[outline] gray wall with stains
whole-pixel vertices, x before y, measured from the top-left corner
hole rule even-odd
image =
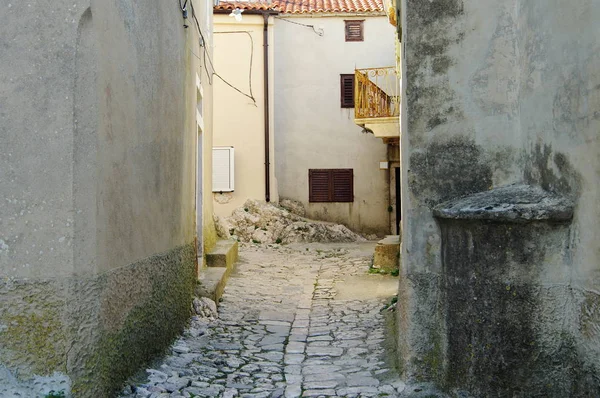
[[[441,231],[431,212],[433,207],[448,200],[512,183],[529,183],[572,199],[575,203],[574,217],[560,240],[562,246],[553,248],[540,260],[554,271],[541,274],[533,283],[538,288],[537,295],[551,297],[538,308],[533,327],[543,331],[541,318],[563,324],[560,332],[573,344],[570,353],[579,361],[571,367],[574,380],[562,392],[577,392],[576,388],[598,388],[600,365],[600,252],[598,218],[600,214],[598,183],[600,179],[600,38],[600,0],[583,0],[569,3],[559,0],[403,0],[401,5],[403,34],[403,104],[401,144],[403,191],[403,245],[398,324],[400,329],[399,350],[403,373],[409,378],[432,379],[444,384],[447,373],[447,327],[446,297],[441,285],[443,275]],[[556,239],[541,234],[532,243],[539,252]],[[551,351],[554,341],[541,350]]]
[[[159,2],[152,5],[119,0],[82,0],[47,2],[34,0],[24,4],[18,2],[4,3],[0,10],[0,139],[0,364],[8,366],[20,379],[57,372],[70,376],[75,396],[107,396],[142,363],[159,352],[178,334],[188,317],[196,267],[195,235],[196,75],[198,68],[199,41],[194,29],[184,29],[182,15],[177,2]],[[201,23],[208,20],[209,7],[196,8]]]

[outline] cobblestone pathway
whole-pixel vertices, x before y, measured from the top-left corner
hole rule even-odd
[[[368,270],[373,248],[372,244],[312,244],[272,248],[246,247],[241,250],[237,270],[230,279],[219,308],[219,320],[210,322],[200,319],[193,320],[191,326],[173,347],[170,355],[148,372],[149,378],[122,396],[147,397],[327,397],[332,396],[355,397],[405,396],[407,388],[386,361],[384,314],[380,311],[396,291],[397,279],[387,276],[369,275]]]

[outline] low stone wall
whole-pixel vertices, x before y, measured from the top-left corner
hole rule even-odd
[[[400,236],[389,236],[379,241],[376,246],[374,252],[373,264],[372,268],[380,270],[387,273],[394,273],[398,271],[400,256]]]

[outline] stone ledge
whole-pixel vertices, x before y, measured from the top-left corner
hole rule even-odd
[[[373,268],[382,270],[388,272],[392,272],[397,270],[399,265],[400,241],[400,235],[390,235],[378,242],[374,251]]]
[[[238,242],[234,240],[219,240],[216,244],[214,248],[210,252],[206,254],[206,261],[208,267],[230,267],[237,261],[238,257]]]
[[[229,277],[234,268],[235,264],[238,259],[238,242],[234,240],[219,240],[216,244],[212,251],[206,254],[207,267],[200,270],[196,294],[200,297],[207,297],[218,303],[222,295]]]
[[[468,220],[486,220],[510,223],[524,223],[543,220],[564,222],[573,219],[574,204],[570,199],[545,191],[541,188],[522,184],[513,184],[478,193],[465,197],[444,202],[433,209],[434,216],[443,219]]]
[[[200,297],[206,297],[218,303],[224,291],[225,286],[230,273],[231,268],[217,267],[208,267],[201,270],[199,276],[198,285],[196,288],[195,294]]]

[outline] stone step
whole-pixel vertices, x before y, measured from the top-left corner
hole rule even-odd
[[[388,272],[392,272],[398,270],[400,253],[400,235],[390,235],[379,241],[375,247],[373,263],[373,268],[382,270]]]
[[[238,242],[234,240],[220,240],[210,252],[206,254],[206,261],[208,267],[230,267],[237,261],[238,257]]]
[[[199,271],[200,273],[195,294],[200,297],[206,297],[211,299],[218,303],[222,295],[228,279],[231,272],[231,268],[219,267],[207,267]]]
[[[196,290],[196,295],[200,297],[207,297],[218,303],[222,295],[228,279],[235,266],[235,263],[238,259],[238,242],[233,240],[220,240],[210,252],[206,254],[206,259],[207,267],[202,268],[199,273],[198,284]]]

